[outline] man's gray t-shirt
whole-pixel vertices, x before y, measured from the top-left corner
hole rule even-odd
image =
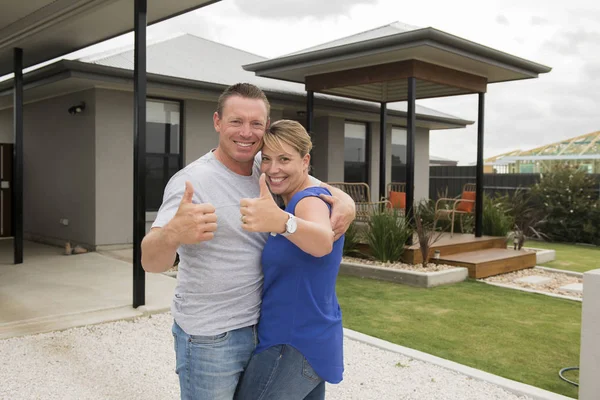
[[[163,201],[152,227],[163,227],[172,219],[178,208],[185,189],[185,180],[190,181],[194,188],[194,203],[210,203],[216,208],[217,230],[212,240],[192,245],[182,245],[178,250],[180,258],[176,288],[171,310],[177,324],[189,335],[213,335],[256,324],[259,318],[262,290],[261,254],[267,239],[267,233],[253,233],[244,231],[241,226],[240,199],[259,197],[259,164],[255,162],[251,176],[238,175],[227,168],[209,152],[174,175],[166,186]]]

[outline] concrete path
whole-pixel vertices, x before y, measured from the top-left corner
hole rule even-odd
[[[25,241],[24,256],[24,264],[14,266],[11,259],[12,244],[2,240],[0,244],[0,339],[51,331],[104,322],[138,317],[147,313],[162,312],[169,310],[176,280],[161,274],[146,274],[146,306],[136,309],[132,307],[133,276],[131,264],[93,252],[84,254],[64,256],[61,248]]]

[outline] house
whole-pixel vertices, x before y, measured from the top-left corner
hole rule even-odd
[[[61,60],[25,75],[24,145],[24,234],[27,239],[58,245],[71,241],[91,249],[108,249],[131,246],[133,242],[133,135],[133,50],[123,49],[117,52],[105,53],[75,61]],[[306,93],[302,84],[260,77],[243,69],[241,65],[264,61],[265,58],[193,35],[182,35],[147,46],[148,96],[147,104],[146,183],[146,220],[149,227],[161,202],[164,185],[176,171],[216,146],[218,137],[211,125],[218,95],[228,85],[242,81],[254,83],[265,91],[272,105],[271,119],[288,118],[305,123]],[[363,181],[369,183],[375,201],[379,191],[379,104],[322,94],[317,94],[315,100],[313,174],[323,181]],[[416,137],[415,198],[428,197],[429,167],[429,130],[462,128],[471,122],[417,105]],[[386,138],[388,144],[387,181],[391,181],[392,157],[403,157],[391,144],[406,135],[406,105],[389,104]],[[0,82],[0,142],[10,154],[12,140],[12,81]],[[3,202],[5,216],[10,216],[10,206]],[[10,236],[10,229],[5,229],[3,235]]]
[[[568,165],[582,169],[591,174],[600,174],[600,130],[590,133],[566,139],[527,150],[516,150],[489,158],[485,160],[486,172],[505,173],[541,173],[550,172],[556,165]]]

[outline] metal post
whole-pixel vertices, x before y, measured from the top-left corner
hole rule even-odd
[[[147,0],[135,0],[134,13],[134,120],[134,193],[133,240],[133,307],[136,308],[145,304],[145,273],[141,264],[141,242],[145,234],[145,213],[146,209],[145,188],[145,165],[146,143],[146,96],[147,92],[146,83],[146,37],[147,15]]]
[[[387,110],[386,103],[382,102],[380,106],[380,154],[379,177],[379,194],[380,199],[387,196],[386,189],[386,167],[387,153],[386,149],[387,135],[386,136],[387,131],[386,127],[387,123],[386,119],[387,115]]]
[[[12,206],[12,228],[14,239],[14,264],[19,264],[23,263],[23,50],[19,48],[14,48],[14,74],[13,113],[14,135],[13,159]]]
[[[407,122],[407,143],[406,154],[407,158],[406,173],[406,214],[410,221],[413,217],[414,191],[414,185],[415,141],[416,119],[416,78],[412,77],[408,77]]]
[[[306,123],[306,129],[309,134],[312,137],[314,125],[314,91],[307,91],[307,100]]]
[[[483,234],[483,209],[484,161],[483,157],[484,143],[484,119],[485,97],[485,93],[479,93],[478,116],[477,155],[476,180],[476,191],[475,214],[475,236],[480,238]]]

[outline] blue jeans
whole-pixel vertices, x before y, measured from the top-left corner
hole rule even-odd
[[[235,400],[323,400],[325,396],[325,383],[315,372],[303,355],[293,347],[288,345],[277,345],[269,348],[258,354],[253,355],[247,368],[242,377]]]
[[[179,376],[181,395],[181,400],[232,400],[240,377],[247,365],[257,344],[256,326],[247,327],[212,336],[187,335],[175,321],[172,329],[176,358],[176,372]]]

